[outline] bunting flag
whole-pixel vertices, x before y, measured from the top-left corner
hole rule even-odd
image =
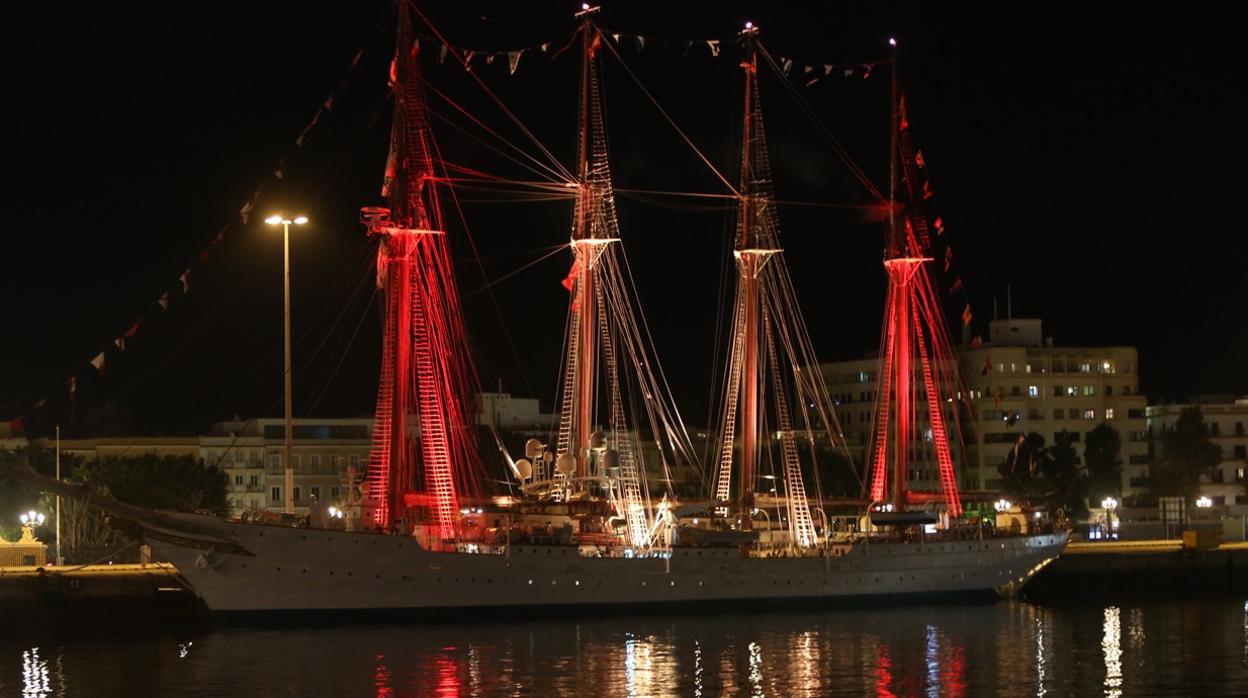
[[[132,324],[133,325],[122,334],[125,339],[132,339],[139,333],[141,321],[137,320]]]
[[[934,221],[934,227],[938,235],[944,235],[945,231],[941,217],[936,217]]]
[[[166,293],[162,293],[157,302],[163,310],[168,310],[169,302],[169,296],[168,292],[164,292]]]
[[[645,38],[641,36],[636,36],[635,40],[637,52],[640,53],[643,51],[645,43]]]
[[[187,293],[189,290],[189,278],[191,271],[188,267],[179,277],[179,281],[181,284],[183,293]]]
[[[916,151],[915,156],[915,162],[918,168],[925,168],[925,163],[921,149]]]
[[[254,200],[248,200],[239,211],[239,215],[241,220],[244,225],[248,224],[249,217],[254,205]]]
[[[973,315],[969,303],[965,305],[965,306],[961,316],[962,320],[964,326],[970,326]]]
[[[508,53],[509,74],[514,75],[516,71],[521,56],[523,52],[521,51],[513,51]]]
[[[91,364],[101,376],[105,374],[105,353],[102,351],[94,357],[90,362]]]
[[[718,57],[720,50],[720,42],[717,40],[708,40],[706,43],[710,49],[712,57]]]
[[[579,274],[579,262],[575,260],[567,276],[561,282],[564,287],[567,291],[572,292],[575,284],[576,279]]]
[[[794,62],[790,59],[782,59],[782,66],[784,74],[787,76],[790,72]]]
[[[949,290],[950,294],[951,294],[962,288],[963,286],[961,277],[959,275],[954,281]]]
[[[952,265],[953,255],[952,248],[947,246],[946,245],[945,252],[945,258],[944,273],[948,274]]]
[[[115,338],[113,343],[119,351],[124,351],[125,347],[125,336],[120,336]]]
[[[448,48],[445,44],[441,44],[439,49],[438,62],[440,64],[444,63],[447,53]]]

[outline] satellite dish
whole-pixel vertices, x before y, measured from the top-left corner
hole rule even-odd
[[[526,480],[532,477],[533,470],[532,463],[527,459],[518,459],[515,464],[516,471],[520,478]]]
[[[620,463],[620,455],[618,451],[614,449],[605,449],[603,456],[603,467],[610,468],[618,467]]]
[[[537,438],[531,438],[525,442],[524,448],[526,457],[530,459],[533,459],[541,455],[543,445]]]
[[[576,469],[576,458],[569,453],[565,453],[558,456],[556,460],[556,467],[558,471],[566,477],[574,473]]]
[[[599,450],[606,447],[605,435],[600,431],[595,431],[591,433],[589,443],[589,448],[595,450]]]

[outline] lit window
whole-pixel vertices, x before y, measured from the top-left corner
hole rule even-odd
[[[1039,389],[1037,385],[1030,385],[1028,388],[1029,397],[1033,398],[1037,398],[1039,395]]]
[[[1106,408],[1105,413],[1105,419],[1110,420],[1114,418],[1114,408]]]
[[[1085,409],[1083,412],[1083,419],[1088,420],[1095,420],[1095,409]]]
[[[1077,386],[1068,386],[1066,389],[1066,395],[1073,397],[1078,396],[1079,390]]]
[[[1095,394],[1094,386],[1088,385],[1083,386],[1083,396],[1091,396]]]
[[[320,486],[311,486],[310,491],[311,497],[318,500],[320,499]]]

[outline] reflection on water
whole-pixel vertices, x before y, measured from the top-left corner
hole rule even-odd
[[[50,695],[51,685],[47,661],[39,657],[39,647],[32,647],[22,653],[23,698],[44,698]]]
[[[1248,602],[1240,599],[1104,607],[1088,605],[1039,607],[1022,602],[703,617],[659,617],[289,629],[239,629],[116,637],[62,633],[14,644],[15,638],[0,638],[0,696],[44,697],[85,696],[373,695],[382,698],[437,696],[805,696],[852,695],[957,697],[987,695],[1236,695],[1248,681]]]
[[[1122,695],[1122,663],[1120,609],[1114,605],[1103,610],[1103,626],[1102,649],[1106,672],[1104,683],[1106,697],[1115,698]]]

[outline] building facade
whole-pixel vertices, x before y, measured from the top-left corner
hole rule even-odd
[[[1140,394],[1137,351],[1131,347],[1056,347],[1043,337],[1041,319],[1009,319],[991,321],[988,341],[978,346],[961,346],[957,350],[962,387],[972,411],[973,424],[962,424],[963,445],[953,444],[955,461],[965,464],[959,475],[962,488],[999,491],[1004,485],[997,466],[1005,461],[1020,436],[1036,431],[1051,446],[1059,432],[1066,430],[1082,445],[1088,432],[1103,422],[1116,429],[1122,440],[1123,494],[1131,494],[1144,486],[1148,475],[1149,453],[1145,395]],[[873,358],[820,365],[836,404],[841,425],[856,462],[861,463],[870,440],[877,387],[877,359]],[[939,487],[934,455],[928,451],[912,454],[913,478],[920,487]],[[956,415],[947,403],[946,420],[952,424]],[[927,429],[921,413],[919,429]]]
[[[1166,404],[1147,407],[1147,429],[1152,441],[1154,454],[1160,453],[1162,433],[1173,427],[1184,409],[1194,406],[1200,406],[1208,435],[1213,443],[1220,447],[1222,459],[1218,466],[1200,477],[1200,494],[1209,497],[1215,507],[1233,507],[1234,513],[1248,513],[1248,403],[1248,396],[1236,398],[1228,396],[1204,396],[1186,404]]]

